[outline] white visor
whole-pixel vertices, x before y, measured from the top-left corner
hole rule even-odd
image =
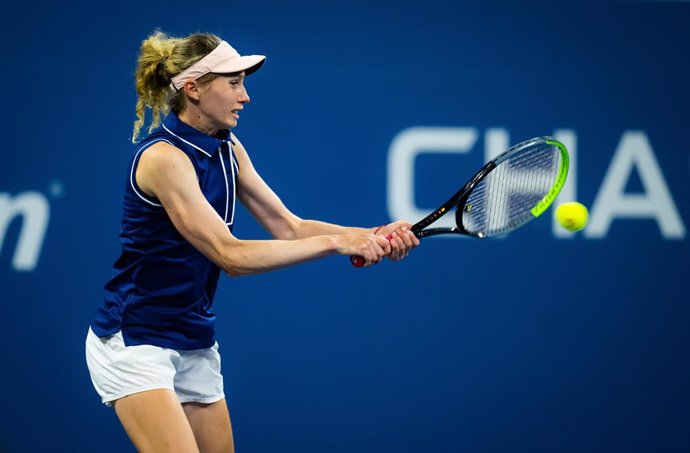
[[[214,50],[197,62],[176,76],[172,78],[170,88],[174,91],[178,91],[183,87],[186,80],[190,79],[195,80],[209,73],[235,73],[243,71],[248,75],[256,71],[262,66],[265,61],[266,57],[262,55],[254,55],[242,56],[231,46],[226,41],[222,41]]]

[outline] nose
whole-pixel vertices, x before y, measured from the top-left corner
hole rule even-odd
[[[239,102],[240,102],[243,104],[248,103],[250,102],[250,98],[247,91],[246,87],[242,86],[242,92],[240,96]]]

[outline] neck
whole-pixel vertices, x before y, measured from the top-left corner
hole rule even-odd
[[[212,127],[205,122],[203,117],[197,112],[185,109],[178,116],[179,119],[185,123],[207,135],[211,136],[215,136],[219,130]]]

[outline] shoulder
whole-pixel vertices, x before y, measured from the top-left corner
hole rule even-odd
[[[153,144],[147,148],[140,158],[136,176],[138,184],[150,194],[156,195],[162,185],[168,187],[186,183],[192,180],[196,181],[197,178],[194,166],[188,155],[180,149],[168,143],[162,141]]]
[[[166,141],[159,141],[148,146],[142,154],[140,160],[140,165],[159,167],[160,166],[176,166],[191,165],[191,162],[186,153],[179,148]]]
[[[233,145],[233,150],[235,154],[241,163],[245,163],[249,161],[249,157],[247,152],[241,141],[237,137],[235,134],[231,133],[230,137],[232,141]]]
[[[240,149],[244,152],[246,153],[246,151],[242,143],[237,136],[233,133],[232,134],[231,132],[230,137],[234,146],[232,147],[235,149]]]

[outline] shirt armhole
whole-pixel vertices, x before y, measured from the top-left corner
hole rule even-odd
[[[135,175],[142,153],[152,145],[159,142],[166,142],[172,146],[176,146],[173,143],[165,139],[158,139],[147,143],[138,149],[133,159],[130,171],[130,184],[134,192],[141,200],[150,205],[158,207],[162,207],[162,205],[157,198],[148,196],[137,184]]]

